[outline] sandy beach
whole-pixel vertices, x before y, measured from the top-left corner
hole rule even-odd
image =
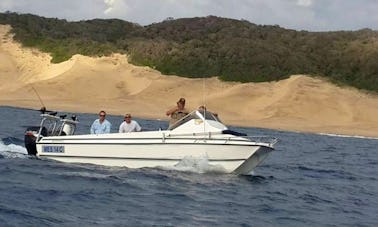
[[[39,109],[42,105],[34,89],[38,92],[45,106],[49,109],[77,112],[96,113],[103,108],[110,114],[122,115],[130,112],[134,117],[166,120],[165,111],[173,106],[180,97],[186,97],[188,109],[194,109],[204,104],[213,112],[217,112],[224,123],[228,125],[258,127],[292,131],[324,133],[378,137],[378,95],[366,93],[350,87],[339,87],[320,78],[315,78],[304,75],[293,75],[288,79],[275,82],[253,83],[222,82],[215,77],[208,79],[191,79],[174,76],[163,75],[159,72],[147,67],[139,67],[128,63],[127,56],[118,54],[107,57],[89,57],[78,55],[73,56],[70,60],[59,64],[50,63],[51,57],[47,54],[34,49],[24,48],[12,39],[12,34],[9,34],[10,26],[0,25],[0,105],[4,105]]]

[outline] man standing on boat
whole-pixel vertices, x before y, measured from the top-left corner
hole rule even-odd
[[[90,132],[92,134],[101,134],[110,133],[111,127],[111,123],[105,119],[106,115],[106,112],[102,110],[102,111],[99,112],[99,119],[96,119],[93,123],[91,127]]]
[[[184,98],[180,98],[178,102],[177,101],[177,106],[171,109],[166,112],[166,115],[171,117],[169,124],[169,127],[179,120],[183,117],[187,115],[189,113],[185,107],[185,100]]]
[[[141,131],[141,128],[139,124],[134,120],[132,120],[131,114],[126,114],[124,118],[124,120],[121,124],[119,128],[119,133],[137,132]]]

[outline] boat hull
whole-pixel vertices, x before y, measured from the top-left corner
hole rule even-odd
[[[154,167],[172,167],[177,165],[181,161],[186,158],[207,159],[210,165],[220,165],[225,173],[248,174],[259,164],[266,158],[273,148],[260,144],[255,144],[245,141],[234,143],[220,139],[207,140],[195,139],[197,140],[183,138],[179,139],[166,139],[163,141],[159,139],[140,140],[136,139],[113,139],[102,140],[95,142],[90,140],[70,139],[63,140],[45,139],[36,144],[39,157],[44,157],[64,162],[84,163],[88,163],[109,166],[116,166],[133,168]]]

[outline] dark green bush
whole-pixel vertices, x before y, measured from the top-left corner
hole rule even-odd
[[[378,32],[368,29],[356,31],[321,32],[313,32],[289,30],[277,26],[257,25],[244,20],[240,21],[211,16],[198,18],[171,19],[144,27],[133,23],[115,19],[104,20],[98,19],[85,21],[71,22],[54,18],[46,18],[28,14],[6,13],[0,13],[0,24],[11,24],[16,39],[26,46],[39,48],[43,51],[51,53],[53,62],[65,61],[75,54],[94,56],[108,55],[114,52],[127,53],[130,57],[132,64],[149,66],[169,75],[172,74],[189,77],[207,77],[218,76],[225,81],[256,82],[280,80],[294,74],[305,74],[328,77],[336,83],[349,85],[362,89],[378,91]]]

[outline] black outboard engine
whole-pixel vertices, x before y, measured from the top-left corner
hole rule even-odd
[[[28,155],[36,155],[37,153],[36,144],[36,140],[38,136],[39,130],[40,132],[40,127],[38,126],[32,126],[27,128],[25,134],[24,139],[26,150],[27,148]],[[47,130],[44,126],[41,131],[41,135],[43,136],[47,136]]]

